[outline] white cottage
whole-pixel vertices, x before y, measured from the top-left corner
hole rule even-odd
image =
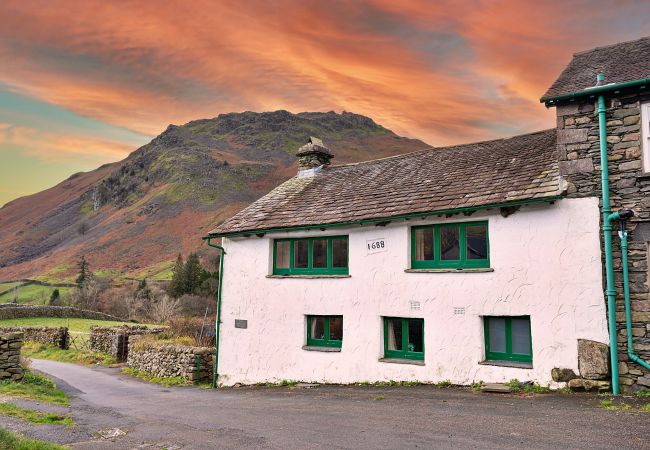
[[[221,238],[227,255],[223,272],[219,365],[219,384],[226,385],[293,380],[308,382],[341,383],[389,381],[451,382],[457,384],[507,381],[514,378],[552,385],[551,370],[557,367],[578,370],[578,339],[607,343],[609,338],[603,298],[598,197],[564,198],[565,184],[559,174],[555,129],[506,139],[428,150],[356,164],[331,165],[332,153],[316,138],[299,150],[300,172],[295,176],[212,231],[209,238]]]

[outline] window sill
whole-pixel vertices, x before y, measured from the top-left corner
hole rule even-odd
[[[302,349],[307,351],[328,352],[341,352],[341,348],[337,347],[314,346],[309,346],[307,345],[302,347]]]
[[[352,276],[348,274],[347,275],[343,274],[330,274],[332,275],[324,274],[321,275],[315,274],[311,275],[267,275],[266,278],[271,278],[284,279],[286,278],[305,279],[332,278],[349,278]]]
[[[423,366],[425,365],[424,361],[418,360],[401,359],[395,358],[381,358],[380,357],[379,362],[389,363],[400,364],[405,364]]]
[[[479,273],[494,272],[494,268],[468,268],[464,269],[446,268],[444,269],[406,269],[405,272],[408,273]]]
[[[524,369],[533,369],[533,364],[526,362],[509,361],[497,360],[486,360],[478,363],[481,365],[487,365],[504,367],[508,367]]]

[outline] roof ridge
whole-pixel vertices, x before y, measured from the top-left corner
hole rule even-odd
[[[616,43],[600,46],[585,50],[573,53],[573,57],[593,52],[597,50],[607,49],[625,44],[637,43],[638,42],[650,39],[650,35],[645,37],[643,37],[636,39],[627,41],[623,41]]]
[[[332,168],[347,167],[373,163],[381,161],[404,158],[412,156],[416,154],[428,152],[434,150],[444,150],[462,147],[492,143],[500,141],[504,141],[512,139],[544,133],[556,130],[555,128],[551,128],[547,129],[541,130],[522,134],[499,138],[467,143],[450,145],[451,146],[438,147],[432,146],[411,152],[375,159],[351,163],[332,165],[328,167]]]

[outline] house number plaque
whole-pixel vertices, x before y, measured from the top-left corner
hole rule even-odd
[[[380,239],[368,240],[367,241],[367,254],[372,254],[382,252],[387,250],[386,238],[378,238]]]

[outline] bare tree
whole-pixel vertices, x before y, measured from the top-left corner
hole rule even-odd
[[[151,317],[158,323],[164,323],[177,316],[180,305],[180,300],[170,298],[166,293],[162,292],[162,294],[155,297],[151,312]]]
[[[82,309],[95,310],[97,309],[99,297],[103,288],[98,281],[93,278],[91,278],[84,283],[81,287],[74,290],[72,296],[72,303],[77,307]]]

